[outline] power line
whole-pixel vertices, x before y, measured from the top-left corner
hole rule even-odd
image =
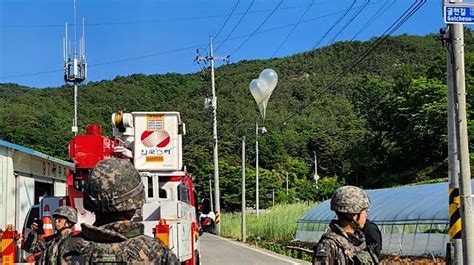
[[[226,17],[230,14],[225,14],[223,15],[214,15],[195,17],[186,17],[178,18],[147,20],[124,21],[122,22],[119,21],[90,23],[86,23],[85,26],[111,26],[116,25],[139,24],[148,24],[157,23],[170,22],[189,21],[202,20]],[[26,25],[0,25],[0,28],[54,28],[58,27],[63,28],[65,24],[28,24]],[[286,10],[297,9],[302,7],[306,7],[308,5],[295,5],[293,6],[289,6],[279,9],[282,10]],[[263,9],[261,10],[256,10],[248,13],[251,14],[266,13],[272,10],[270,9]],[[241,15],[244,13],[237,13],[234,15]],[[329,1],[323,3],[333,3]]]
[[[109,61],[93,64],[89,64],[88,66],[89,68],[94,67],[100,66],[125,62],[143,59],[162,55],[167,54],[179,52],[187,50],[193,50],[199,48],[203,46],[203,44],[199,45],[196,45],[188,47],[180,48],[172,50],[156,53],[149,54],[140,56],[126,58]],[[62,71],[64,70],[62,69],[56,69],[58,70],[53,70],[40,72],[21,74],[0,77],[2,79],[7,79],[17,77],[31,76]]]
[[[336,27],[338,23],[344,19],[344,18],[349,12],[355,4],[356,2],[356,0],[353,0],[352,4],[345,10],[341,17],[339,17],[336,21],[323,35],[313,47],[313,49],[317,48],[323,40],[329,33],[331,31]]]
[[[333,87],[345,76],[349,73],[362,61],[369,55],[373,52],[373,51],[380,43],[386,39],[392,34],[411,17],[415,13],[425,4],[427,0],[422,0],[418,3],[419,0],[416,0],[381,36],[374,41],[373,45],[366,50],[363,54],[348,67],[341,72],[337,77],[316,96],[298,110],[283,120],[280,124],[284,125],[291,119],[300,114],[307,108],[313,104],[320,96]]]
[[[427,0],[422,0],[422,2],[412,10],[414,12],[409,12],[418,1],[417,1],[409,7],[381,36],[377,39],[371,47],[366,50],[362,56],[351,65],[348,69],[350,71],[371,53],[381,42],[387,38],[396,30],[422,6]],[[203,130],[190,142],[186,145],[191,145],[199,141],[202,141],[208,132],[207,130]],[[281,124],[283,124],[295,116],[299,114],[316,100],[320,97],[316,96],[310,103],[304,106],[300,111],[300,113],[295,113],[284,120]],[[310,22],[314,20],[323,18],[339,14],[346,11],[342,11],[324,16],[304,20],[300,23],[305,23]],[[336,81],[327,86],[320,94],[321,95],[326,91],[334,86],[343,76],[341,73],[336,79]],[[235,124],[229,129],[225,130],[226,132],[232,131],[240,125],[245,120],[243,119],[233,123]],[[285,27],[293,26],[299,23],[295,23],[284,27],[280,27],[258,32],[262,33],[270,31],[278,30]],[[401,22],[397,24],[404,15],[406,17]]]
[[[231,52],[229,56],[231,56],[247,43],[255,34],[268,20],[278,9],[283,2],[283,0],[280,0],[279,4],[275,7],[272,11],[264,20],[256,29],[245,41],[232,52]]]
[[[203,46],[203,44],[199,44],[201,45],[197,45],[186,47],[176,49],[162,52],[145,55],[121,59],[105,62],[93,64],[92,63],[89,67],[101,66],[102,65],[112,64],[124,62],[137,60],[152,57],[173,53],[179,52],[187,50],[191,50],[199,48]]]
[[[392,0],[394,1],[389,5],[388,6],[389,0],[386,0],[384,3],[376,12],[361,28],[352,38],[351,41],[357,38],[359,35],[361,33],[366,29],[374,22],[384,13],[393,6],[396,2],[396,0]],[[387,5],[388,5],[385,9],[383,8]]]
[[[382,41],[386,39],[398,29],[402,25],[415,13],[426,3],[426,0],[421,0],[421,2],[417,4],[418,0],[417,0],[385,31],[377,40],[374,41],[373,45],[366,50],[360,57],[347,68],[349,70],[343,72],[336,77],[327,87],[323,89],[319,95],[321,95],[331,88],[336,84],[349,72],[370,54]],[[294,117],[299,114],[312,104],[320,97],[316,96],[312,101],[305,105],[300,110],[300,111],[293,114],[281,122],[281,124],[284,124]],[[196,137],[194,141],[188,143],[186,144],[191,145],[199,141],[203,140],[203,136],[208,132],[204,131]],[[232,131],[244,121],[244,119],[240,119],[239,121],[235,122],[233,126],[229,129],[224,131]]]
[[[229,20],[232,16],[237,7],[240,2],[240,0],[238,0],[234,7],[233,8],[231,12],[223,24],[218,31],[214,36],[214,39],[217,39],[218,36]]]
[[[245,11],[242,15],[237,23],[226,37],[219,45],[215,50],[217,53],[217,51],[222,45],[222,44],[226,42],[235,30],[240,24],[243,19],[247,14],[250,9],[253,5],[255,0],[252,0],[252,1]]]
[[[8,79],[18,77],[32,76],[45,74],[52,73],[62,72],[65,70],[63,69],[57,69],[55,70],[44,71],[38,72],[28,73],[12,75],[8,76],[4,76],[0,77],[2,79]]]
[[[223,17],[227,15],[213,15],[209,16],[196,17],[180,18],[162,19],[154,20],[146,20],[128,21],[118,22],[120,21],[112,22],[104,22],[90,23],[86,23],[85,26],[109,26],[120,25],[143,24],[148,24],[168,22],[190,21],[201,20],[211,19]],[[1,28],[49,28],[64,27],[64,24],[39,24],[35,25],[0,25]]]
[[[222,41],[220,45],[216,48],[216,52],[222,45],[222,44],[226,42],[231,34],[232,34],[237,27],[245,16],[249,10],[252,5],[253,5],[254,1],[253,0],[247,9],[243,14],[241,18],[231,31],[227,36],[224,41]],[[288,38],[294,30],[300,23],[301,20],[307,12],[313,5],[314,7],[314,0],[312,0],[312,1],[310,4],[306,6],[307,8],[302,15],[297,23],[291,25],[295,26],[294,27],[287,36],[285,40],[281,43],[284,43]],[[313,19],[304,21],[302,22],[304,23],[308,22],[315,19]],[[280,8],[280,10],[287,9],[289,8]],[[331,15],[338,14],[339,12],[331,14]],[[257,33],[261,33],[265,31],[259,31],[261,32],[257,32]],[[253,12],[249,12],[249,14],[251,13],[255,13]],[[317,19],[321,18],[320,16],[319,18],[315,18]],[[323,2],[319,3],[322,4]],[[276,53],[275,51],[274,55]],[[329,2],[324,2],[327,3]]]
[[[330,44],[334,43],[338,36],[354,21],[357,16],[361,14],[363,10],[370,2],[370,0],[366,0],[364,4],[360,6],[351,18],[347,21],[346,22],[333,37],[329,42]]]
[[[202,132],[192,141],[186,144],[190,145],[203,140],[204,136],[208,134],[209,131],[206,129],[200,131]],[[244,120],[245,119],[240,119],[242,120],[237,121],[232,127],[226,130],[224,130],[224,133],[229,132],[231,132],[239,126]]]
[[[187,50],[192,50],[204,47],[208,44],[201,44],[182,48],[175,49],[167,51],[134,57],[124,58],[105,62],[93,64],[89,64],[88,67],[93,67],[124,62],[138,60],[167,54],[179,52]],[[252,33],[241,35],[221,41],[216,41],[216,43],[221,43],[221,44],[227,40],[234,40],[241,39],[247,37],[252,36],[252,34],[262,34],[266,33],[280,30],[291,27],[294,27],[298,23],[292,23],[256,32],[257,33]],[[0,79],[7,79],[19,77],[32,76],[53,73],[61,72],[65,69],[56,69],[54,70],[43,71],[30,73],[17,74],[6,76],[0,76]],[[340,11],[342,12],[337,12],[300,21],[299,24],[306,23],[340,14],[346,11]]]
[[[309,10],[312,7],[315,0],[312,0],[311,4],[309,5],[308,6],[298,20],[291,30],[289,32],[285,38],[280,44],[277,48],[273,53],[271,57],[274,57],[275,55],[280,49],[294,31],[296,28],[300,23],[303,18]]]

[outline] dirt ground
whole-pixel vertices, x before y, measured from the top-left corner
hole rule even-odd
[[[383,257],[380,263],[382,265],[399,265],[397,264],[403,265],[407,264],[424,265],[430,264],[431,265],[442,265],[446,264],[444,259],[443,258],[423,257],[413,257],[387,256],[388,257]]]

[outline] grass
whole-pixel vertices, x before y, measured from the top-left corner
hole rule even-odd
[[[286,248],[294,238],[297,226],[297,221],[302,214],[314,206],[314,203],[295,203],[293,204],[281,204],[267,210],[261,212],[258,219],[255,214],[248,213],[246,216],[247,241],[260,247],[268,249],[277,253],[295,258],[299,258],[310,261],[311,257],[306,254],[301,255]],[[221,220],[221,235],[225,237],[234,239],[241,240],[241,212],[236,213],[223,213]]]
[[[284,242],[288,244],[294,239],[297,225],[296,223],[299,217],[305,212],[314,206],[314,203],[297,203],[293,204],[281,204],[260,213],[259,219],[255,214],[246,214],[247,241]],[[226,237],[241,240],[241,212],[237,213],[223,213],[221,220],[221,234]]]

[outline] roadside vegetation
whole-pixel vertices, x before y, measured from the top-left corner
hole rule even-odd
[[[307,202],[305,203],[279,204],[261,212],[259,218],[253,213],[247,213],[246,218],[247,238],[247,242],[270,250],[278,253],[297,258],[296,254],[286,248],[294,238],[296,231],[296,222],[302,214],[317,204],[315,203]],[[241,240],[241,212],[234,213],[223,213],[221,220],[221,235],[225,237],[237,240]],[[305,259],[309,259],[308,255]]]
[[[253,211],[246,214],[247,238],[246,242],[252,245],[294,258],[302,259],[307,261],[311,261],[311,255],[305,252],[297,252],[286,247],[292,245],[296,231],[296,222],[302,214],[318,203],[307,202],[305,203],[279,204],[261,212],[258,219]],[[221,220],[221,236],[240,241],[241,241],[241,212],[235,212],[233,213],[223,213]],[[409,256],[404,256],[382,255],[381,264],[444,264],[444,257],[431,257],[421,256],[417,257]]]

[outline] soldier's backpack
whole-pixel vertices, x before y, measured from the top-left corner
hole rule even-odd
[[[351,265],[368,264],[366,265],[378,264],[379,262],[377,257],[367,249],[360,249],[355,246],[348,241],[348,239],[332,231],[329,231],[322,235],[316,246],[323,240],[329,240],[335,243],[338,248],[341,249],[345,256],[346,261]]]

